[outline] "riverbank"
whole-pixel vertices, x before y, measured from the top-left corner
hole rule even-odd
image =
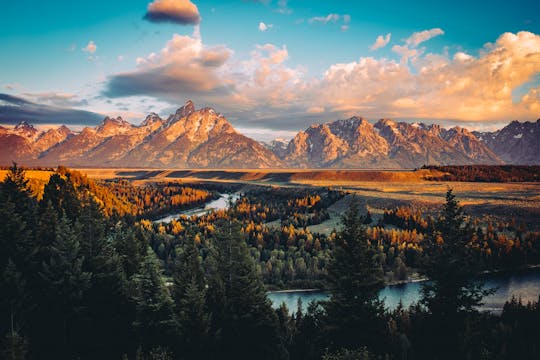
[[[540,267],[535,265],[534,267],[512,272],[504,272],[492,273],[484,280],[486,288],[495,288],[498,290],[493,294],[484,298],[483,303],[479,310],[494,313],[499,313],[502,309],[506,301],[510,301],[512,297],[520,298],[525,303],[532,301],[537,301],[540,295]],[[307,310],[308,304],[313,301],[323,301],[328,299],[331,294],[327,291],[314,289],[298,290],[291,289],[279,291],[271,291],[267,293],[274,307],[278,307],[284,302],[289,310],[293,310],[297,308],[300,300],[303,311]],[[418,302],[421,297],[421,281],[416,281],[393,285],[388,285],[383,288],[379,294],[380,299],[384,301],[386,307],[391,310],[396,308],[400,302],[405,308]]]
[[[521,272],[525,272],[533,270],[540,270],[540,264],[530,264],[512,268],[505,268],[481,271],[478,276],[484,280],[489,279],[490,276],[497,275],[518,274]],[[300,287],[285,289],[281,289],[270,284],[266,284],[268,293],[286,293],[309,292],[329,292],[330,290],[328,287],[324,286],[316,288],[311,287],[305,288]],[[421,283],[429,280],[428,278],[420,276],[420,274],[415,272],[405,280],[401,280],[385,281],[385,287],[401,286],[409,284]]]

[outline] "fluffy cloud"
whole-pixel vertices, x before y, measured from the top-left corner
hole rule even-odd
[[[264,32],[272,28],[273,26],[273,24],[265,24],[264,22],[260,22],[258,26],[259,31]]]
[[[152,53],[145,57],[136,59],[138,67],[135,71],[114,75],[109,80],[105,94],[112,97],[138,95],[165,96],[169,98],[171,93],[177,96],[188,96],[194,93],[212,93],[216,94],[227,92],[227,82],[220,76],[219,71],[232,54],[232,51],[224,46],[207,47],[203,45],[201,39],[196,36],[192,37],[175,34],[162,50],[158,54]]]
[[[94,41],[89,41],[89,42],[86,47],[85,46],[82,50],[85,52],[88,52],[90,54],[94,54],[96,52],[97,48],[97,46]]]
[[[171,22],[186,25],[192,24],[193,25],[199,24],[201,19],[197,6],[189,0],[156,0],[148,5],[147,12],[143,18],[152,22]]]
[[[370,48],[373,51],[377,49],[385,47],[389,42],[391,38],[391,33],[389,33],[385,35],[387,36],[379,35],[377,38],[375,42]]]
[[[425,49],[423,48],[418,48],[418,45],[436,36],[444,34],[443,30],[439,28],[433,28],[433,29],[416,32],[406,39],[404,45],[395,45],[392,47],[392,51],[400,55],[402,63],[407,63],[409,59],[416,60],[424,53]]]
[[[420,31],[393,48],[407,62],[387,58],[361,57],[355,61],[330,65],[320,76],[308,77],[305,68],[288,66],[289,50],[285,45],[263,44],[255,46],[247,59],[233,59],[231,50],[223,46],[207,47],[196,37],[175,35],[161,52],[140,59],[137,70],[110,78],[106,94],[112,96],[143,94],[165,99],[176,104],[181,103],[187,98],[193,98],[196,102],[214,106],[237,125],[283,129],[300,129],[314,122],[359,115],[371,118],[387,117],[417,119],[501,122],[513,119],[528,120],[537,118],[540,108],[540,89],[537,85],[525,91],[519,99],[513,98],[512,92],[533,80],[540,72],[540,36],[529,32],[504,33],[493,43],[488,44],[476,54],[462,52],[450,53],[431,53],[417,46],[429,37]]]
[[[326,72],[320,87],[321,91],[319,95],[327,99],[336,109],[347,110],[362,106],[366,116],[379,116],[462,120],[469,121],[527,119],[537,116],[533,111],[539,105],[537,93],[533,88],[517,103],[512,102],[512,91],[531,80],[534,76],[540,73],[540,36],[527,32],[521,32],[516,34],[506,33],[500,36],[494,44],[488,44],[478,57],[459,52],[452,57],[445,54],[417,53],[410,66],[387,59],[362,58],[356,62],[334,65]],[[413,35],[407,43],[416,45],[429,36],[424,35],[418,36]]]

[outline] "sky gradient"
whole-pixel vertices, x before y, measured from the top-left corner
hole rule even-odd
[[[98,116],[119,115],[136,124],[150,111],[165,117],[190,98],[197,107],[212,106],[248,135],[263,138],[286,136],[311,124],[359,115],[374,120],[381,118],[463,125],[483,129],[493,129],[512,120],[535,120],[540,117],[540,7],[536,1],[458,1],[448,2],[416,1],[412,4],[391,0],[378,4],[372,1],[253,1],[126,0],[85,2],[63,1],[49,2],[21,0],[4,2],[0,14],[0,34],[0,92],[9,96],[0,97],[0,122],[9,123],[15,109],[24,116],[27,104],[47,109],[50,121],[41,116],[40,123],[94,124]],[[67,122],[64,117],[73,110],[73,119]],[[63,115],[55,119],[54,110]]]

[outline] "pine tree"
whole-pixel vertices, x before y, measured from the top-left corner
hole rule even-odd
[[[204,358],[204,354],[207,350],[211,316],[207,308],[207,285],[202,266],[199,260],[199,252],[196,247],[193,239],[186,239],[182,252],[178,255],[173,280],[174,280],[173,295],[175,303],[175,312],[177,317],[181,341],[180,345],[183,356],[188,359]]]
[[[174,304],[167,287],[163,279],[159,262],[152,250],[148,249],[146,255],[140,265],[139,270],[133,277],[134,294],[132,298],[135,305],[136,317],[133,325],[138,338],[139,343],[143,345],[144,349],[149,349],[159,346],[170,344],[176,326],[174,320]]]
[[[34,251],[36,202],[32,195],[23,169],[13,164],[5,178],[0,184],[0,296],[0,337],[6,336],[6,346],[13,350],[15,345],[24,340],[23,336],[18,333],[28,321],[31,308],[32,298],[29,288],[29,278],[34,275],[35,271],[31,258]]]
[[[247,359],[277,359],[285,357],[286,353],[278,333],[278,325],[276,315],[272,308],[261,279],[255,269],[255,265],[248,252],[247,246],[241,237],[238,224],[226,224],[217,237],[213,263],[217,272],[211,274],[209,284],[209,297],[212,302],[213,316],[212,322],[214,334],[219,334],[217,347],[218,355],[224,358]]]
[[[50,351],[61,357],[68,356],[73,353],[72,332],[74,324],[79,322],[83,305],[82,300],[90,284],[91,274],[83,270],[84,257],[81,255],[80,246],[76,231],[69,220],[65,216],[60,219],[55,240],[50,250],[51,254],[50,259],[42,264],[42,269],[39,274],[42,281],[44,293],[38,304],[38,312],[43,316],[38,319],[42,326],[46,326],[52,331],[43,337],[49,341],[43,341]]]
[[[469,252],[468,243],[472,235],[471,228],[465,221],[463,210],[450,188],[446,194],[446,202],[442,210],[436,225],[436,230],[431,237],[431,242],[425,253],[424,265],[421,270],[431,281],[423,283],[421,293],[421,303],[426,306],[431,316],[431,327],[430,334],[434,338],[429,344],[439,358],[454,358],[459,357],[459,333],[462,332],[465,319],[468,315],[473,315],[477,312],[476,308],[481,305],[483,297],[493,292],[493,290],[485,289],[482,282],[474,278],[478,270],[473,257]]]
[[[342,218],[343,228],[338,234],[333,252],[333,257],[329,269],[329,281],[331,288],[331,297],[324,305],[328,319],[327,329],[331,347],[355,349],[366,346],[376,351],[382,351],[386,335],[386,322],[384,318],[384,311],[383,302],[379,299],[378,295],[383,286],[382,274],[379,265],[376,260],[376,252],[369,243],[368,237],[363,223],[364,219],[359,212],[358,202],[353,201],[349,209]]]
[[[56,210],[59,217],[63,216],[64,214],[73,222],[80,217],[82,209],[82,205],[77,193],[75,186],[70,180],[69,173],[63,175],[56,173],[50,176],[48,183],[45,186],[42,201],[42,203],[46,205],[50,202],[53,208]]]

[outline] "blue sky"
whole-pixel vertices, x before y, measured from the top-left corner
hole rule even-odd
[[[531,120],[540,117],[540,7],[536,1],[456,1],[450,2],[416,1],[412,4],[401,1],[214,1],[156,0],[157,10],[148,11],[150,0],[82,1],[20,1],[3,2],[0,14],[0,31],[0,92],[49,106],[91,111],[101,114],[122,115],[132,122],[139,122],[149,110],[166,116],[187,99],[194,99],[196,106],[213,106],[238,127],[257,134],[299,130],[312,123],[359,115],[372,119],[383,117],[434,122],[463,124],[489,128],[514,119]],[[178,8],[168,9],[165,2],[173,3]],[[380,35],[379,48],[373,46]],[[185,11],[196,18],[185,18]]]

